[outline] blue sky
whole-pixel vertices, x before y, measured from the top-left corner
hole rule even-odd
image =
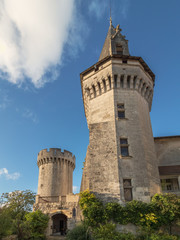
[[[0,101],[0,193],[9,191],[30,189],[36,192],[38,181],[38,168],[36,164],[38,152],[44,148],[57,147],[71,151],[76,157],[76,168],[74,172],[74,189],[78,190],[81,179],[83,162],[85,157],[89,139],[87,125],[84,113],[79,74],[87,68],[97,62],[109,27],[109,0],[30,0],[0,0]],[[123,33],[129,41],[129,48],[131,56],[141,56],[156,75],[154,94],[151,117],[154,136],[180,135],[180,77],[179,73],[180,65],[179,57],[180,53],[180,16],[179,12],[180,6],[180,0],[135,0],[112,0],[112,17],[114,27],[119,23]]]

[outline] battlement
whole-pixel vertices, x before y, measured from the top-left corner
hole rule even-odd
[[[75,156],[69,151],[65,150],[63,151],[59,148],[52,148],[48,149],[44,149],[39,152],[38,155],[37,162],[39,167],[42,164],[50,162],[55,162],[59,160],[66,161],[67,161],[75,167]]]

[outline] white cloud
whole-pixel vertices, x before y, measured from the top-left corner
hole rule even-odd
[[[80,189],[79,186],[73,186],[73,192],[74,194],[79,192]]]
[[[76,20],[75,7],[75,1],[73,0],[16,0],[0,0],[0,27],[1,31],[0,44],[0,77],[4,78],[13,83],[19,85],[27,79],[29,79],[36,87],[40,87],[44,85],[44,83],[57,77],[57,73],[56,69],[58,64],[60,65],[63,51],[64,44],[69,41],[69,32],[73,33],[74,24],[74,20]],[[46,73],[51,74],[51,77],[46,77]],[[73,36],[72,35],[70,41],[72,45]]]
[[[24,110],[24,112],[22,114],[23,117],[29,119],[30,119],[35,123],[39,122],[38,121],[37,115],[31,110],[29,109],[28,109]]]
[[[20,173],[16,172],[11,174],[9,174],[8,170],[6,168],[2,168],[1,170],[0,168],[0,176],[5,176],[7,180],[8,179],[15,180],[19,178],[20,177]]]

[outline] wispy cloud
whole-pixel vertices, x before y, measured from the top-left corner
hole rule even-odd
[[[0,110],[3,110],[7,108],[10,103],[10,100],[8,96],[7,92],[3,91],[0,89]]]
[[[112,0],[111,4],[110,1],[98,0],[92,0],[89,2],[89,6],[88,9],[90,14],[94,16],[98,19],[103,18],[105,13],[108,16],[106,17],[110,17],[110,8],[112,8],[112,15],[114,15],[114,12],[117,11],[117,7],[118,9],[118,14],[122,15],[122,17],[126,19],[128,15],[128,11],[130,4],[130,0],[117,0],[116,5]]]
[[[99,20],[102,17],[105,12],[107,12],[109,6],[108,1],[100,0],[91,0],[89,6],[89,13],[96,16]]]
[[[73,186],[73,193],[75,194],[79,192],[80,188],[79,186]]]
[[[6,168],[1,168],[0,171],[0,176],[4,176],[7,178],[5,179],[11,180],[15,180],[19,178],[20,177],[20,173],[17,172],[13,173],[10,174]]]
[[[38,118],[36,114],[31,110],[29,109],[25,109],[23,113],[22,112],[22,117],[32,120],[34,123],[38,123]]]
[[[122,16],[126,19],[128,15],[128,11],[130,6],[130,0],[120,0],[120,9]]]
[[[1,31],[0,46],[0,76],[15,84],[21,85],[24,82],[31,81],[35,87],[42,87],[47,82],[57,78],[57,67],[61,66],[62,62],[62,57],[64,45],[67,43],[71,44],[79,42],[77,35],[81,32],[76,31],[78,18],[75,6],[75,0],[26,0],[0,0],[0,27]],[[73,50],[76,51],[81,45],[81,43],[77,44],[74,44]],[[81,25],[79,22],[79,31],[81,31]]]

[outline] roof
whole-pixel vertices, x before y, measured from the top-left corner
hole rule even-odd
[[[129,41],[124,38],[126,37],[122,35],[121,32],[120,26],[118,24],[116,28],[114,28],[111,21],[110,20],[110,24],[108,32],[104,43],[103,48],[100,55],[99,60],[99,61],[107,57],[108,56],[112,56],[112,54],[117,54],[117,52],[121,53],[121,55],[129,56],[128,42]]]
[[[175,135],[173,136],[164,136],[154,137],[155,142],[157,140],[169,139],[180,138],[180,135]]]

